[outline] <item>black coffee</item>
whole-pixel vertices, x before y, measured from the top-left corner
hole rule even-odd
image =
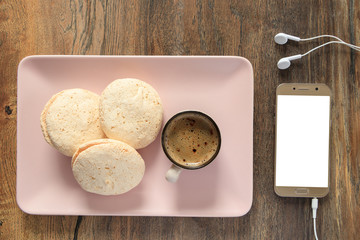
[[[171,121],[168,125],[163,136],[164,146],[168,154],[177,164],[190,168],[197,168],[203,165],[207,164],[207,162],[212,160],[214,155],[217,154],[220,142],[220,134],[217,128],[213,122],[201,114],[192,112],[180,115]]]

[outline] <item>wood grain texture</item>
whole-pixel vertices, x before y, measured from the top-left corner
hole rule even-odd
[[[307,37],[322,34],[334,34],[353,44],[360,45],[360,2],[355,0],[336,0],[302,1],[298,0],[276,1],[244,0],[240,1],[202,0],[191,1],[179,0],[162,1],[138,0],[134,1],[86,0],[49,1],[39,0],[1,0],[0,5],[0,137],[1,141],[0,178],[0,239],[305,239],[314,239],[309,199],[287,198],[277,197],[273,190],[274,164],[274,132],[275,90],[278,84],[287,82],[326,83],[333,90],[331,141],[331,179],[329,195],[320,200],[317,223],[319,239],[357,239],[359,234],[360,204],[360,149],[360,54],[343,46],[331,46],[321,49],[300,61],[294,62],[289,70],[279,71],[275,66],[279,58],[305,52],[325,40],[306,43],[290,43],[285,46],[277,46],[272,39],[277,32],[284,32],[302,37]],[[27,215],[18,208],[16,202],[16,111],[17,65],[25,56],[38,54],[90,54],[113,55],[232,55],[247,57],[254,66],[255,95],[254,100],[254,198],[252,208],[248,214],[239,218],[116,217],[36,216]]]

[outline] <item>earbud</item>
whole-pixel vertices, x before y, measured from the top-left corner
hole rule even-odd
[[[302,58],[302,57],[307,55],[316,50],[330,44],[338,44],[345,45],[355,50],[360,52],[360,46],[358,46],[344,42],[344,41],[337,37],[332,35],[321,35],[309,38],[306,38],[302,39],[298,37],[283,33],[278,33],[274,38],[275,42],[278,44],[282,45],[286,43],[289,40],[298,41],[296,42],[310,41],[312,40],[326,37],[327,38],[332,38],[337,40],[333,41],[327,42],[310,50],[306,53],[292,56],[283,58],[278,61],[277,66],[279,69],[283,70],[289,68],[291,64],[291,61],[294,60]]]
[[[274,38],[274,39],[276,43],[281,45],[285,44],[289,40],[298,41],[296,42],[300,41],[300,38],[298,37],[283,33],[278,33]]]
[[[291,61],[294,60],[300,59],[303,56],[300,54],[298,55],[296,55],[288,57],[282,58],[278,61],[277,66],[279,69],[283,70],[289,68],[291,64]]]

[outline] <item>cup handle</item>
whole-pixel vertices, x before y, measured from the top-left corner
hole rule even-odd
[[[183,169],[173,164],[169,170],[167,172],[165,177],[167,181],[174,183],[178,180],[180,174]]]

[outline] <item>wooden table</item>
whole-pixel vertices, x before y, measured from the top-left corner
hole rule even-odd
[[[275,45],[273,38],[277,32],[284,32],[302,37],[307,37],[322,34],[332,34],[360,46],[360,1],[348,0],[308,1],[291,0],[277,1],[224,1],[218,0],[198,1],[145,1],[71,0],[67,1],[3,0],[0,4],[0,99],[1,103],[0,124],[1,153],[0,178],[0,239],[313,239],[310,199],[290,198],[281,198],[275,195],[273,188],[274,166],[274,131],[275,89],[281,83],[326,83],[333,91],[332,107],[330,192],[326,198],[320,199],[317,222],[319,239],[355,239],[359,237],[360,199],[360,54],[340,45],[328,46],[293,64],[289,70],[281,71],[276,68],[277,61],[282,57],[303,53],[325,41],[324,40],[305,43],[290,43],[284,46]],[[16,204],[16,154],[17,70],[19,61],[26,56],[39,54],[152,55],[232,55],[247,57],[253,65],[255,86],[254,99],[254,189],[253,207],[246,216],[234,218],[125,217],[39,216],[34,216],[23,213]]]

